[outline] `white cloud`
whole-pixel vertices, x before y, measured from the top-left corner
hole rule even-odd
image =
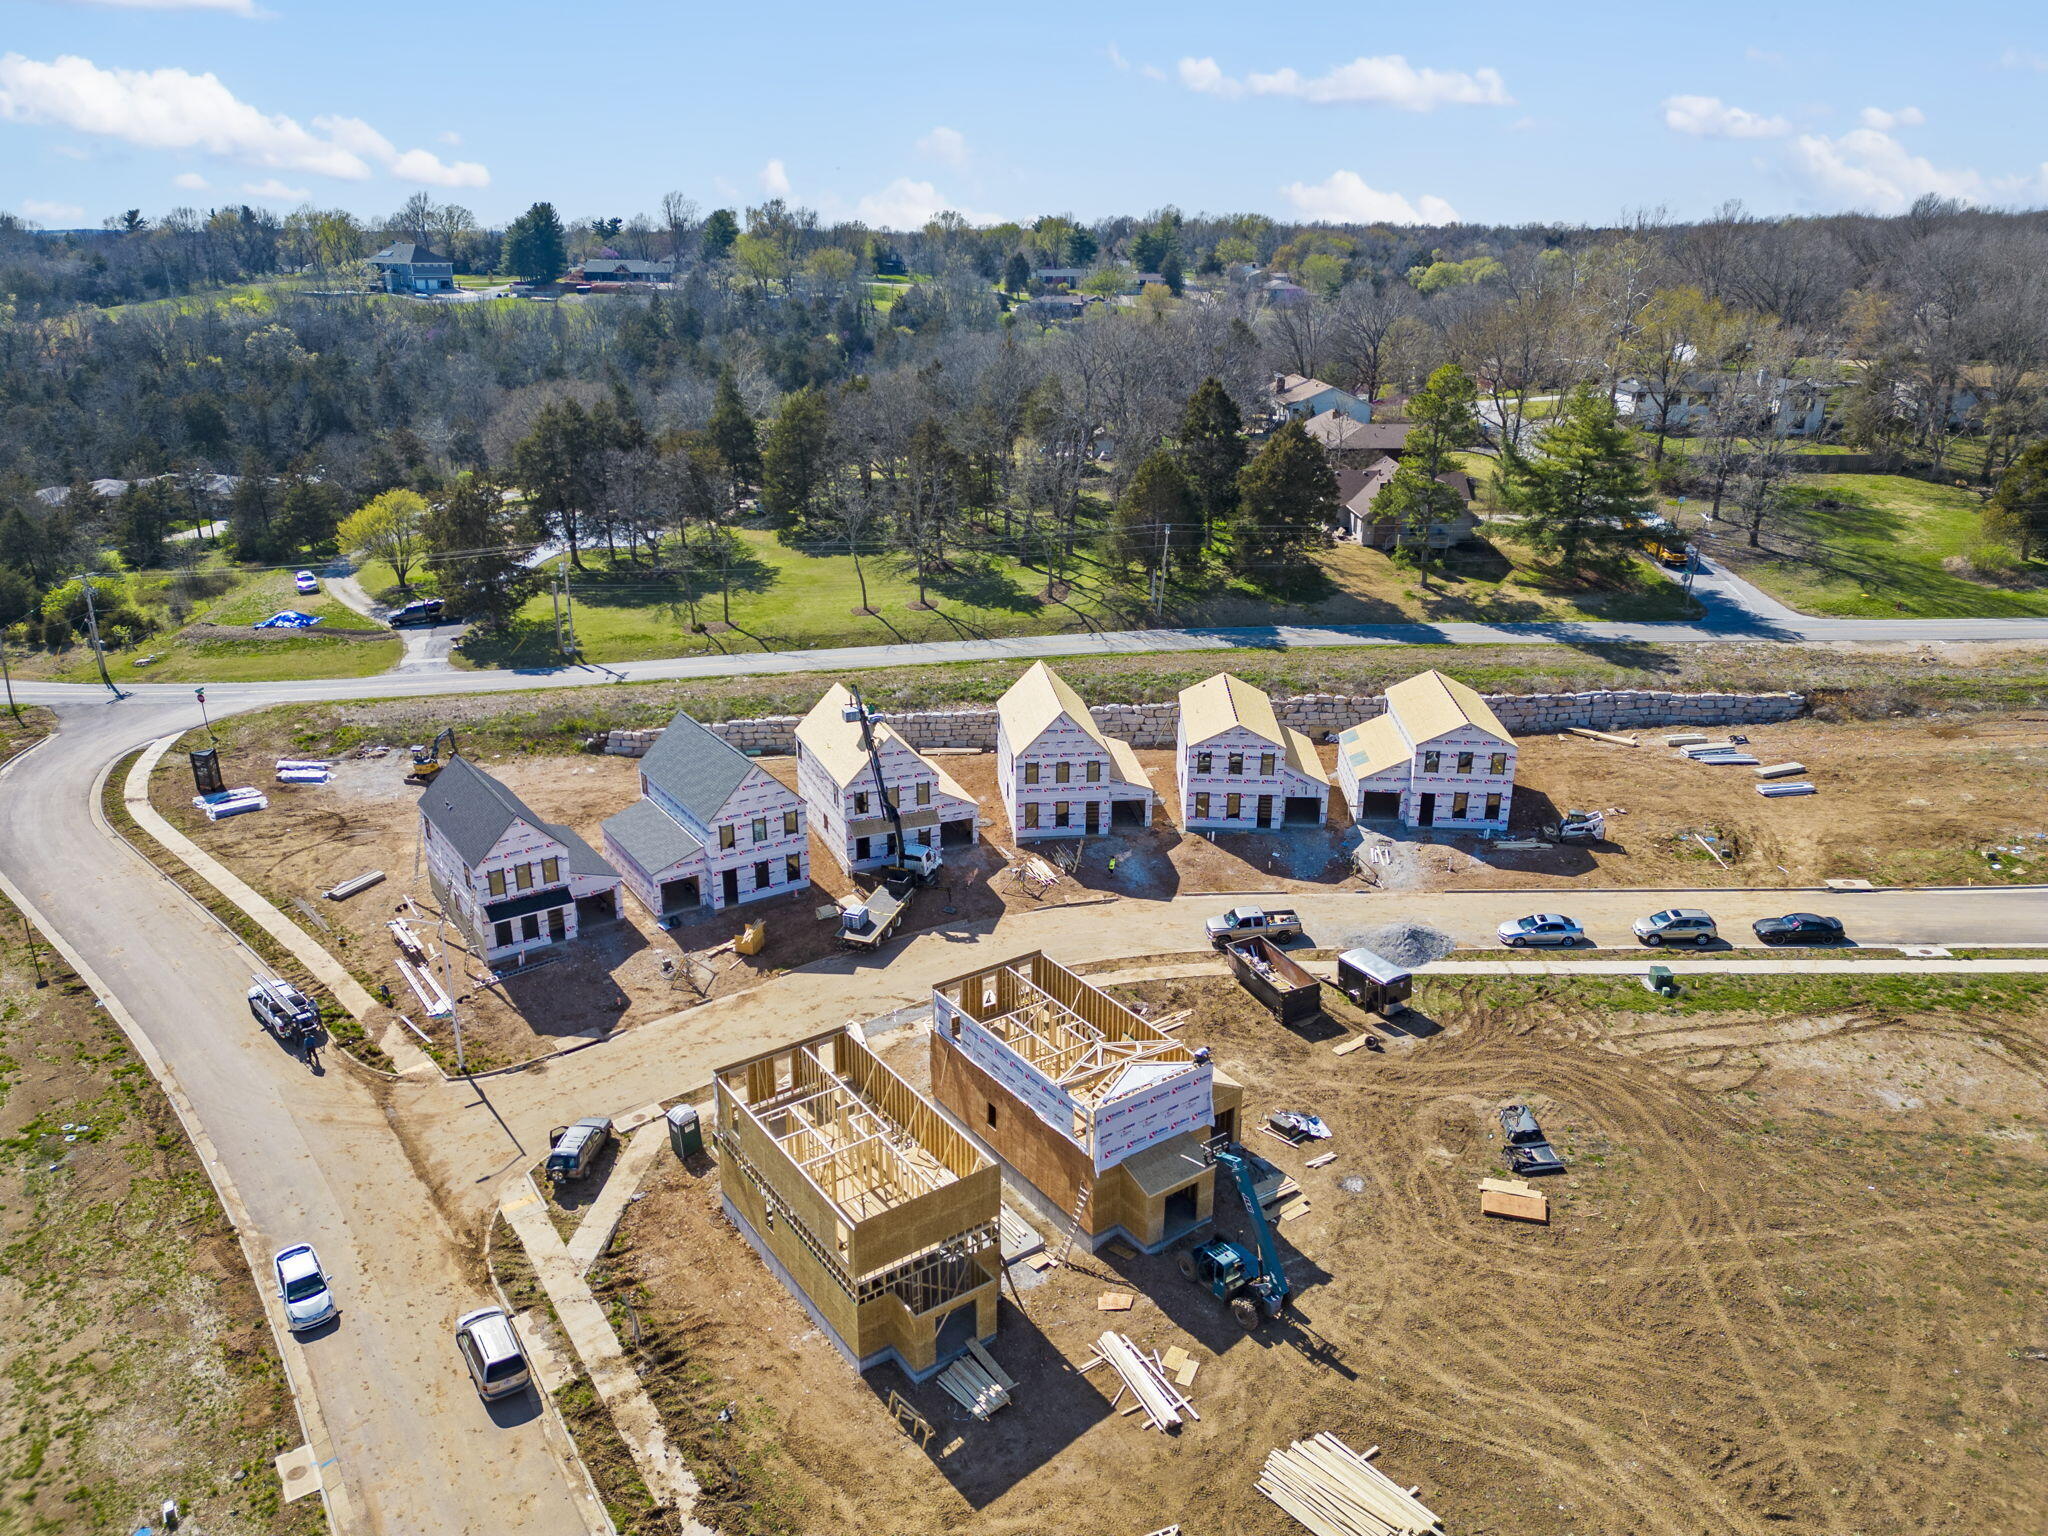
[[[1773,66],[1783,66],[1786,62],[1786,55],[1781,52],[1760,48],[1752,45],[1745,48],[1744,53],[1745,60],[1752,63]]]
[[[173,11],[180,10],[218,11],[251,18],[263,15],[251,0],[64,0],[71,5],[87,4],[120,9]]]
[[[1213,58],[1183,58],[1178,65],[1179,80],[1187,89],[1230,99],[1246,94],[1283,96],[1320,104],[1382,104],[1422,113],[1446,105],[1512,105],[1499,71],[1484,67],[1469,72],[1416,68],[1399,54],[1379,56],[1363,56],[1319,75],[1307,76],[1290,67],[1267,73],[1252,72],[1242,82],[1226,74]]]
[[[1863,127],[1887,133],[1897,127],[1923,125],[1926,121],[1924,113],[1916,107],[1908,107],[1892,111],[1873,107],[1865,107],[1860,114],[1860,121]]]
[[[195,172],[182,172],[172,178],[172,185],[178,189],[190,191],[206,191],[211,185],[205,177]]]
[[[963,134],[950,127],[938,126],[916,141],[916,148],[920,154],[956,167],[963,166],[968,159],[968,148]]]
[[[1318,185],[1296,182],[1281,189],[1282,195],[1305,219],[1336,223],[1448,224],[1458,222],[1458,214],[1446,200],[1430,194],[1419,197],[1413,204],[1402,194],[1374,190],[1355,172],[1339,170]]]
[[[1967,202],[1982,201],[1985,190],[1984,178],[1973,169],[1945,170],[1912,153],[1890,135],[1873,128],[1857,128],[1837,137],[1805,134],[1794,140],[1789,153],[1794,169],[1817,190],[1848,204],[1881,212],[1897,212],[1909,207],[1916,198],[1930,193]]]
[[[901,230],[918,228],[942,211],[956,211],[971,224],[988,224],[999,222],[998,216],[969,210],[944,196],[932,182],[900,177],[878,191],[859,197],[853,208],[853,217],[875,228]],[[828,211],[836,202],[827,198]]]
[[[1124,57],[1116,44],[1112,42],[1106,46],[1106,55],[1113,67],[1120,71],[1128,71],[1130,67],[1128,60]]]
[[[310,129],[287,115],[266,113],[236,97],[216,76],[169,68],[147,71],[100,68],[84,57],[65,54],[45,63],[11,52],[0,57],[0,120],[59,126],[152,149],[200,150],[259,169],[307,173],[358,181],[372,177],[374,163],[400,179],[442,186],[485,186],[490,180],[485,166],[471,162],[444,163],[426,150],[401,151],[359,118],[316,117]]]
[[[2048,72],[2048,53],[2008,46],[2002,52],[1999,62],[2001,68],[2030,70],[2038,72]]]
[[[787,197],[791,191],[791,184],[783,161],[778,158],[769,160],[759,173],[759,182],[764,191],[775,197]]]
[[[1148,80],[1163,82],[1168,78],[1164,70],[1155,65],[1147,64],[1140,67],[1139,73]]]
[[[1665,124],[1674,131],[1694,136],[1720,138],[1761,138],[1782,136],[1790,131],[1791,124],[1782,117],[1760,115],[1725,103],[1714,96],[1680,95],[1667,98],[1663,103]]]
[[[23,200],[20,206],[23,213],[30,218],[46,225],[63,226],[73,225],[83,217],[84,210],[81,205],[29,198]]]
[[[278,178],[272,177],[253,183],[245,183],[241,189],[244,194],[262,201],[296,203],[304,201],[309,196],[309,189],[289,187]]]
[[[452,147],[459,147],[463,141],[462,135],[458,131],[452,130],[444,130],[436,136],[439,142]]]

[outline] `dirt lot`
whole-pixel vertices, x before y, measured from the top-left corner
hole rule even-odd
[[[1331,1166],[1255,1134],[1251,1143],[1302,1181],[1311,1210],[1279,1231],[1297,1305],[1290,1317],[1248,1336],[1163,1258],[1099,1258],[1006,1295],[995,1354],[1022,1385],[1018,1403],[985,1426],[889,1367],[858,1380],[716,1213],[716,1176],[660,1160],[601,1273],[646,1328],[646,1374],[709,1490],[703,1516],[727,1533],[1145,1531],[1178,1521],[1192,1534],[1296,1530],[1251,1484],[1266,1450],[1315,1430],[1382,1447],[1381,1463],[1463,1532],[1521,1536],[1810,1532],[1897,1536],[1952,1529],[2030,1536],[2048,1524],[2048,1455],[2042,1448],[2040,1239],[2048,1232],[2048,1155],[2038,1117],[2048,1052],[2048,988],[2034,978],[1952,982],[1820,979],[1696,989],[1678,1006],[1621,983],[1433,981],[1383,1051],[1332,1059],[1325,1041],[1278,1029],[1223,980],[1139,984],[1131,997],[1196,1013],[1186,1030],[1248,1087],[1247,1126],[1275,1107],[1315,1108],[1334,1128]],[[1204,1362],[1190,1393],[1204,1417],[1168,1440],[1110,1413],[1099,1377],[1076,1372],[1105,1325],[1159,1350],[1178,1342]],[[1476,1180],[1501,1171],[1494,1110],[1517,1099],[1535,1107],[1572,1169],[1544,1185],[1554,1207],[1548,1228],[1492,1222],[1476,1214]],[[894,1387],[938,1428],[927,1453],[894,1429],[883,1404]],[[925,1041],[906,1030],[883,1047],[891,1062],[916,1075]],[[1114,1283],[1140,1293],[1131,1313],[1100,1314],[1094,1300]],[[1243,1236],[1237,1205],[1219,1200],[1226,1229]]]
[[[1565,735],[1523,739],[1514,831],[1530,832],[1564,808],[1612,810],[1606,844],[1515,853],[1469,838],[1426,839],[1394,830],[1393,859],[1373,872],[1382,888],[1447,889],[1812,884],[1836,876],[1892,883],[1988,883],[2039,879],[2048,857],[2048,723],[2038,717],[1984,716],[1962,721],[1837,724],[1806,720],[1747,731],[1758,757],[1805,762],[1823,794],[1782,801],[1760,798],[1746,769],[1701,767],[1650,743],[1632,750]],[[497,986],[456,947],[458,974],[467,978],[465,1038],[471,1068],[509,1064],[731,993],[833,952],[832,928],[814,910],[856,888],[814,838],[812,891],[662,932],[630,896],[624,922],[595,929],[565,956]],[[272,809],[210,825],[192,809],[183,760],[167,757],[154,786],[156,803],[179,827],[303,921],[293,898],[304,899],[330,928],[319,937],[419,1023],[384,924],[410,899],[436,913],[424,876],[416,877],[415,788],[404,784],[405,754],[339,761],[328,787],[272,786],[268,757],[245,747],[226,761],[229,782],[265,785]],[[989,754],[944,755],[943,766],[989,810],[981,842],[950,857],[943,884],[916,896],[905,930],[984,920],[1050,902],[1358,887],[1350,855],[1360,838],[1335,795],[1325,828],[1187,838],[1174,825],[1172,753],[1138,754],[1161,797],[1152,830],[1032,847],[1044,860],[1074,860],[1057,885],[1038,895],[1005,869],[1011,848]],[[482,758],[543,817],[568,823],[601,847],[600,823],[637,793],[634,759],[574,754]],[[343,904],[318,894],[341,877],[381,867],[386,882]],[[739,957],[726,946],[755,917],[769,921],[769,944],[759,956]],[[1734,850],[1724,868],[1684,833],[1711,828]],[[452,1063],[452,1038],[445,1024],[434,1028],[436,1055]],[[762,765],[794,785],[795,759],[769,758]]]
[[[314,1532],[325,1529],[317,1497],[282,1508],[272,1458],[301,1440],[281,1368],[239,1246],[175,1118],[92,995],[43,949],[27,952],[14,909],[0,908],[0,1186],[0,1532],[127,1531],[151,1522],[162,1499],[179,1497],[191,1526],[219,1536]],[[36,964],[52,984],[37,988]]]

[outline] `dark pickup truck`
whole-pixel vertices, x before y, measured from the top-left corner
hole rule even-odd
[[[1503,1154],[1513,1171],[1525,1175],[1536,1176],[1565,1172],[1567,1166],[1550,1145],[1533,1113],[1523,1104],[1510,1104],[1499,1112],[1504,1138]]]

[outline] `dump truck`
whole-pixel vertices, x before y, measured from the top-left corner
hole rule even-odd
[[[1220,949],[1226,944],[1238,938],[1256,935],[1275,940],[1300,936],[1304,932],[1298,915],[1293,909],[1265,909],[1247,906],[1236,908],[1207,920],[1205,927],[1212,946]]]
[[[1290,1024],[1309,1018],[1322,1011],[1319,981],[1263,936],[1254,935],[1225,943],[1221,948],[1239,982],[1281,1023]]]
[[[879,884],[858,906],[842,908],[837,938],[841,946],[872,951],[880,948],[900,921],[909,901],[914,885],[906,879]]]

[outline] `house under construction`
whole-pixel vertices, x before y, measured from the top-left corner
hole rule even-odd
[[[866,1048],[856,1030],[835,1031],[722,1069],[714,1075],[723,1210],[820,1327],[862,1372],[892,1358],[915,1380],[923,1380],[975,1342],[994,1338],[1000,1277],[1000,1175],[994,1163]]]
[[[1123,1005],[1038,952],[969,973],[935,988],[930,1078],[934,1100],[1004,1163],[1045,1214],[1071,1226],[1091,1250],[1118,1235],[1153,1253],[1212,1218],[1215,1175],[1200,1150],[1211,1134],[1235,1135],[1241,1088],[1216,1074],[1205,1050],[1183,1046]]]

